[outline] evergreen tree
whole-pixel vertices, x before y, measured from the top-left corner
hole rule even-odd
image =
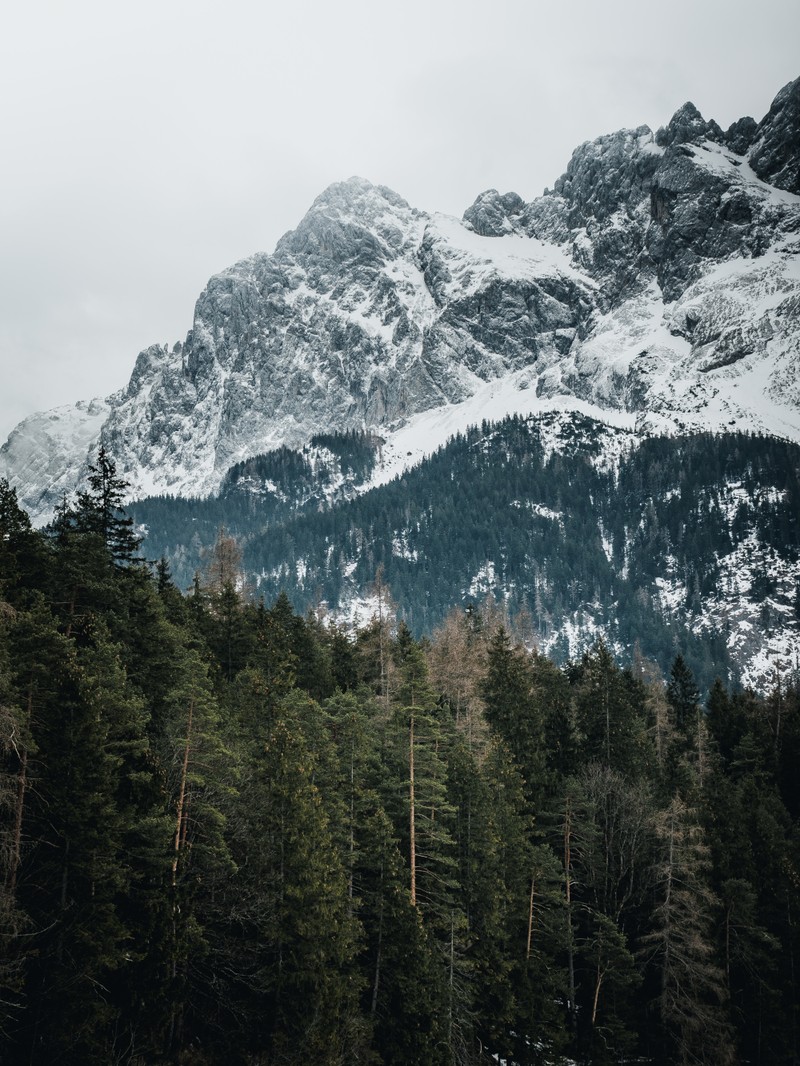
[[[411,905],[419,910],[425,937],[434,953],[446,1008],[446,1043],[451,1049],[462,1038],[461,1009],[470,996],[465,990],[466,976],[460,964],[465,954],[466,921],[457,895],[457,862],[454,835],[455,809],[448,791],[448,756],[453,738],[436,707],[435,694],[430,684],[425,656],[405,625],[401,622],[393,651],[395,671],[394,714],[396,767],[405,801],[401,806],[405,824],[400,833],[408,859],[408,886]]]
[[[116,565],[127,565],[136,561],[141,539],[133,532],[133,520],[124,512],[123,505],[128,482],[116,475],[116,465],[104,445],[100,446],[95,464],[89,464],[88,489],[78,492],[73,521],[78,533],[98,534]]]
[[[237,940],[238,998],[244,995],[252,1050],[269,1052],[271,1062],[287,1064],[306,1059],[332,1065],[350,1062],[363,1039],[358,1012],[358,985],[353,968],[359,927],[349,915],[346,874],[331,836],[320,793],[313,781],[315,761],[301,732],[278,717],[270,727],[262,753],[255,753],[242,794],[245,805],[237,820],[241,836],[235,852],[242,863],[242,894],[237,904],[236,921],[241,932]]]
[[[648,784],[642,780],[630,781],[607,766],[595,763],[585,768],[575,783],[572,813],[572,850],[576,879],[576,960],[580,1040],[594,1060],[613,1060],[635,1049],[637,1017],[632,994],[641,981],[632,950],[633,942],[644,921],[651,883],[650,872],[651,849],[650,826],[654,811]]]
[[[43,538],[33,530],[28,516],[19,506],[15,490],[10,487],[7,479],[1,478],[0,483],[0,601],[19,608],[37,590],[42,590],[47,583],[48,567],[49,560]]]
[[[660,985],[653,1005],[666,1042],[659,1048],[656,1044],[650,1049],[660,1061],[684,1064],[700,1062],[726,1063],[735,1060],[732,1036],[725,1008],[725,988],[723,974],[715,957],[713,934],[714,913],[717,905],[709,884],[710,857],[696,813],[679,796],[675,796],[667,809],[660,814],[654,824],[659,856],[656,868],[657,900],[652,918],[653,928],[642,940],[649,965],[656,967]]]
[[[499,626],[495,632],[488,646],[486,675],[480,687],[480,693],[484,701],[486,718],[490,726],[507,745],[516,762],[525,784],[527,795],[534,809],[540,808],[546,784],[546,767],[544,747],[544,714],[533,693],[533,676],[524,652],[513,647],[505,627]]]
[[[616,1063],[629,1056],[636,1049],[635,1013],[631,1008],[631,994],[641,984],[641,977],[625,935],[614,921],[602,912],[592,909],[585,913],[584,929],[579,949],[581,962],[585,969],[588,998],[583,1026],[582,1043],[586,1049],[587,1058],[594,1063]]]
[[[147,744],[141,705],[131,691],[103,625],[96,625],[91,642],[78,649],[41,623],[19,640],[34,639],[39,671],[46,660],[47,680],[25,672],[21,680],[30,686],[32,727],[37,746],[30,773],[36,784],[29,792],[24,814],[29,848],[20,870],[20,892],[35,928],[36,955],[31,959],[26,986],[28,1010],[20,1042],[32,1061],[105,1062],[113,1053],[122,1006],[116,991],[126,986],[125,968],[137,935],[128,923],[133,864],[140,854],[147,831],[131,817]]]
[[[187,642],[176,654],[174,683],[161,710],[153,745],[163,771],[170,830],[169,908],[171,917],[165,956],[169,1018],[165,1025],[166,1049],[176,1055],[215,1015],[217,1008],[214,978],[205,967],[213,963],[213,930],[218,919],[222,887],[235,870],[225,832],[227,808],[235,799],[238,767],[233,751],[226,745],[219,719],[219,708],[213,693],[207,665],[198,649]]]
[[[588,761],[599,761],[611,768],[627,774],[642,773],[648,754],[644,733],[642,709],[645,694],[641,683],[636,681],[630,673],[619,669],[605,644],[601,640],[583,659],[574,676],[573,685],[579,721],[584,738],[584,758]]]
[[[699,692],[692,673],[680,654],[673,661],[666,690],[667,699],[674,714],[677,729],[685,738],[697,740],[698,716],[701,712]]]
[[[7,625],[14,616],[7,604],[0,602],[0,1043],[9,1038],[12,1025],[22,1006],[20,998],[24,974],[24,953],[20,937],[26,927],[25,916],[17,902],[17,881],[22,855],[22,831],[26,794],[28,786],[27,768],[32,744],[26,714],[19,704],[11,682],[11,672],[7,654]]]

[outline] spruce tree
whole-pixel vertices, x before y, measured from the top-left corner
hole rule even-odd
[[[35,783],[25,809],[25,829],[30,845],[20,871],[20,890],[35,929],[36,954],[32,957],[26,984],[28,1007],[22,1040],[32,1061],[103,1062],[111,1056],[121,1011],[116,989],[125,985],[124,971],[135,938],[126,905],[133,875],[130,847],[141,828],[128,825],[128,807],[146,744],[139,701],[131,692],[102,625],[96,626],[92,641],[79,648],[41,625],[35,637],[37,663],[47,662],[47,682],[37,684],[33,674],[32,729],[37,747],[29,769]]]
[[[540,703],[534,698],[533,679],[530,663],[521,649],[514,648],[505,627],[499,625],[490,641],[487,653],[487,671],[480,687],[480,693],[484,701],[486,718],[490,726],[508,747],[514,758],[524,781],[527,795],[533,810],[540,809],[547,782],[544,743],[544,715]]]
[[[47,583],[49,557],[43,536],[32,529],[29,517],[19,506],[16,492],[5,478],[0,478],[0,601],[15,607],[23,606],[38,590],[44,591]]]
[[[574,675],[573,686],[579,723],[584,736],[583,753],[585,761],[598,761],[620,772],[633,775],[643,771],[649,753],[645,738],[643,707],[645,693],[642,685],[628,672],[620,670],[602,639],[585,655]]]
[[[28,781],[28,765],[32,744],[26,713],[13,687],[8,656],[7,625],[14,616],[6,604],[0,602],[0,1044],[11,1039],[11,1030],[22,1009],[21,993],[24,975],[24,952],[22,936],[26,925],[25,915],[18,902],[18,876],[23,853],[22,833]]]
[[[676,727],[682,733],[688,736],[694,732],[696,725],[696,717],[700,707],[699,692],[692,673],[682,655],[678,654],[672,664],[666,691],[667,699],[674,712]]]
[[[358,983],[353,973],[358,927],[349,912],[346,872],[332,838],[320,793],[313,781],[315,761],[302,734],[279,717],[271,725],[261,752],[254,750],[241,797],[246,806],[236,818],[242,841],[234,841],[234,855],[240,855],[242,892],[237,906],[239,987],[235,991],[246,1005],[252,1051],[269,1053],[271,1063],[289,1063],[307,1059],[333,1066],[350,1062],[362,1040],[358,1017]]]
[[[89,464],[88,488],[78,493],[74,513],[74,524],[79,533],[98,534],[116,565],[128,565],[137,560],[141,539],[133,532],[133,521],[124,511],[124,500],[128,482],[116,475],[116,464],[104,446],[100,446],[95,464]]]
[[[217,919],[220,888],[235,871],[225,831],[227,810],[235,799],[238,767],[233,751],[228,747],[220,724],[219,709],[209,677],[209,666],[199,648],[188,642],[176,654],[174,685],[167,694],[153,741],[154,752],[164,770],[164,784],[170,828],[170,856],[169,893],[171,920],[166,956],[168,991],[165,999],[171,1010],[166,1029],[166,1048],[176,1055],[214,1015],[217,1007],[213,976],[207,969],[211,957],[211,932]]]
[[[654,871],[657,892],[651,930],[641,939],[647,965],[657,969],[659,988],[653,1006],[665,1040],[658,1054],[655,1042],[650,1048],[659,1060],[686,1065],[698,1062],[729,1063],[735,1058],[731,1030],[725,1006],[726,994],[723,972],[715,956],[713,929],[717,902],[709,885],[710,855],[696,812],[676,794],[667,809],[657,815],[654,826],[658,847],[658,860]]]

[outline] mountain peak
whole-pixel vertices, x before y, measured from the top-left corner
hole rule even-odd
[[[516,227],[514,223],[525,209],[525,201],[515,192],[500,193],[495,189],[490,189],[479,195],[474,202],[464,213],[463,217],[471,226],[476,233],[485,236],[501,236],[515,231]]]
[[[284,235],[278,243],[276,251],[287,251],[292,254],[320,255],[324,258],[343,259],[364,250],[365,243],[376,252],[375,236],[390,247],[397,248],[405,242],[407,229],[424,216],[398,194],[386,186],[376,185],[364,178],[354,176],[344,181],[332,183],[316,198],[296,229]]]
[[[699,110],[691,101],[687,101],[675,112],[666,128],[659,129],[655,139],[657,144],[662,147],[667,147],[674,144],[697,143],[705,139],[721,142],[725,139],[721,129],[714,120],[706,121]]]
[[[318,195],[312,204],[309,213],[321,211],[337,211],[349,214],[356,212],[361,215],[366,211],[371,214],[370,208],[387,209],[406,211],[412,210],[406,200],[393,190],[383,185],[375,184],[365,178],[355,175],[345,180],[332,183]]]

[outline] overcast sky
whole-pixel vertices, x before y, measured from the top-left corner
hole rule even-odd
[[[780,87],[800,74],[800,4],[795,0],[678,0],[659,5],[633,0],[493,0],[492,4],[460,0],[286,0],[281,5],[264,0],[141,0],[124,6],[101,0],[30,0],[5,7],[0,20],[0,442],[22,416],[62,403],[106,395],[125,384],[141,347],[183,339],[191,325],[194,302],[211,274],[256,251],[269,251],[327,184],[357,174],[393,188],[418,208],[460,215],[480,191],[493,187],[532,198],[554,183],[578,143],[625,126],[662,126],[687,98],[724,128],[746,113],[760,120]]]

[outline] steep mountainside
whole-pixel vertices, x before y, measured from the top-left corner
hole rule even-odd
[[[363,493],[382,461],[379,439],[321,437],[297,453],[286,448],[235,467],[217,499],[200,500],[151,499],[132,505],[132,513],[147,535],[143,549],[152,559],[165,555],[180,586],[189,587],[222,526],[242,543],[247,584],[269,603],[284,589],[302,612],[324,603],[338,614],[368,620],[376,607],[370,593],[379,566],[403,617],[418,633],[430,633],[454,606],[480,605],[488,596],[509,613],[526,617],[524,638],[560,661],[574,657],[602,634],[623,661],[631,661],[636,647],[667,670],[679,650],[705,686],[717,676],[767,689],[780,673],[795,670],[800,626],[800,447],[788,442],[742,434],[651,437],[637,447],[635,434],[580,416],[554,412],[543,417],[514,418],[473,428],[403,477]]]
[[[106,399],[33,416],[16,428],[0,452],[0,467],[36,519],[46,521],[59,497],[77,483],[102,439],[137,496],[155,493],[216,493],[232,465],[276,447],[302,445],[320,430],[379,429],[388,443],[415,417],[425,417],[427,450],[470,422],[495,396],[507,412],[529,413],[555,406],[582,409],[624,423],[640,435],[715,427],[752,429],[800,440],[800,155],[800,79],[782,90],[762,123],[743,118],[725,133],[687,103],[655,137],[646,127],[605,136],[579,147],[553,190],[528,204],[514,194],[485,193],[457,220],[423,213],[389,190],[357,178],[331,187],[318,198],[298,227],[281,239],[272,255],[256,255],[213,277],[197,302],[193,326],[184,343],[142,351],[126,388]]]

